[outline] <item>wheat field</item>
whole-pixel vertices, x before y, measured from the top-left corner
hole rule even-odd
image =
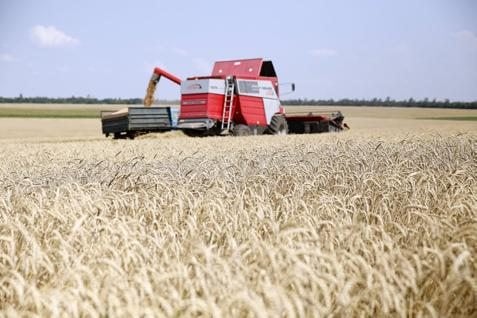
[[[0,157],[0,316],[165,316],[307,317],[322,316],[430,317],[477,316],[477,134],[472,130],[459,132],[381,133],[352,131],[327,135],[187,138],[180,135],[152,136],[132,141],[10,142],[1,143]]]

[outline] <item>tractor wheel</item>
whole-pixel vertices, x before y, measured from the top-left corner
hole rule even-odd
[[[271,134],[276,135],[286,135],[288,132],[288,125],[286,120],[284,116],[282,115],[274,115],[272,118],[270,123],[268,127],[268,130]]]
[[[241,124],[237,124],[239,125],[235,125],[232,131],[233,136],[247,136],[252,135],[252,132],[249,126]]]

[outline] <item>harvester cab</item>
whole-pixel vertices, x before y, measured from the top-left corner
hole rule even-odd
[[[265,132],[272,121],[272,117],[277,114],[281,114],[283,110],[280,105],[278,79],[272,62],[261,59],[248,59],[244,60],[224,61],[215,62],[211,76],[202,77],[190,77],[181,84],[181,103],[178,127],[189,135],[212,135],[232,133],[236,135],[257,134]]]

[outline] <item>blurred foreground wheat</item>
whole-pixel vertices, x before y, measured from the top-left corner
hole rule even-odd
[[[177,138],[47,144],[4,144],[0,157],[0,315],[85,316],[287,316],[291,317],[318,316],[477,316],[477,136],[473,135],[367,138],[344,134],[333,135],[199,139]]]

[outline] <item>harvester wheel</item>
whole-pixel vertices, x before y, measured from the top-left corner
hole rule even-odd
[[[284,116],[282,115],[274,115],[271,120],[270,124],[268,127],[269,132],[274,135],[286,135],[288,132],[288,125],[286,120]]]
[[[232,131],[232,134],[235,136],[248,136],[252,134],[252,132],[249,126],[241,124],[237,124],[239,125],[235,125]]]

